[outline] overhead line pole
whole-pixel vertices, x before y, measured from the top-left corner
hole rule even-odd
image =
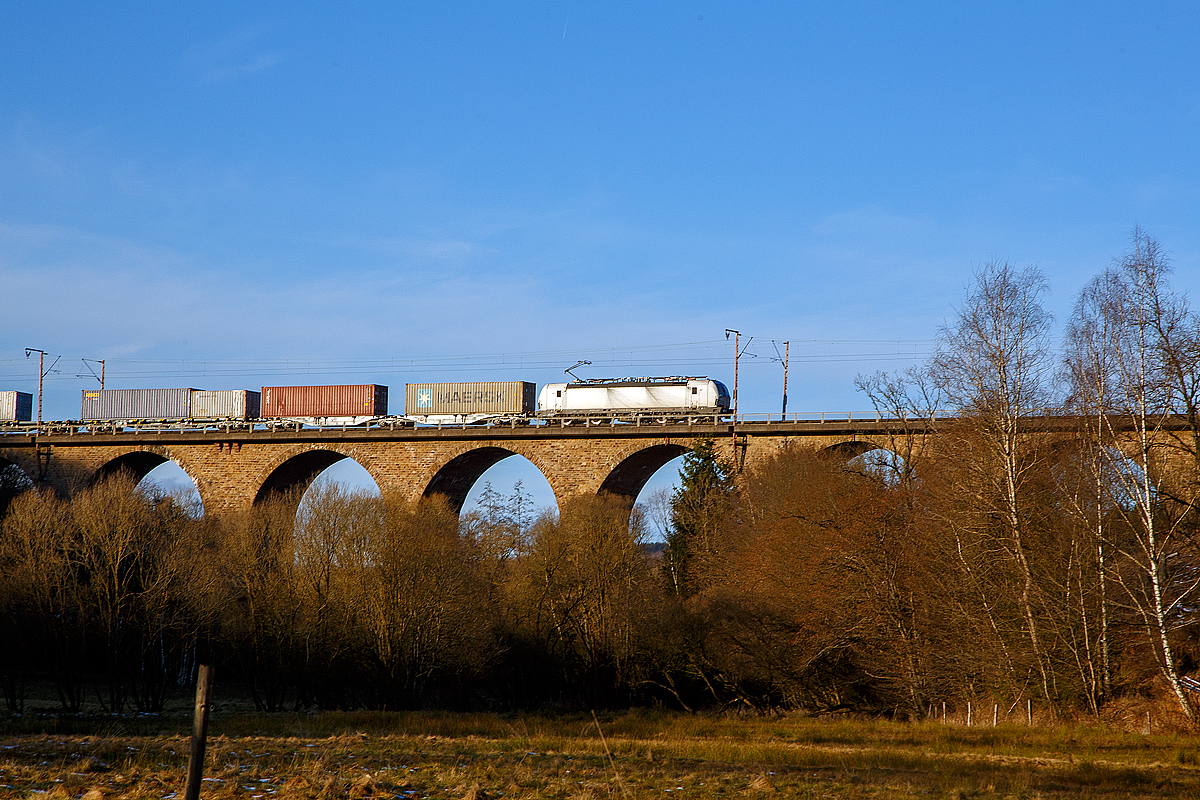
[[[39,429],[42,421],[42,409],[43,381],[47,371],[44,367],[44,360],[46,352],[40,349],[26,347],[25,352],[27,358],[34,352],[39,353],[39,371],[38,394],[37,421],[37,425]],[[51,371],[61,357],[56,357],[54,364],[51,365]]]
[[[39,372],[38,395],[37,418],[36,417],[37,428],[40,429],[42,418],[42,404],[44,369],[44,360],[45,352],[41,350],[36,350],[39,354]],[[26,352],[27,359],[31,351],[27,347]]]
[[[104,390],[105,386],[105,359],[96,360],[83,358],[82,361],[91,374],[91,376],[99,381],[101,390]],[[89,365],[89,361],[100,364],[101,370],[99,376],[96,375],[94,371]],[[75,377],[88,377],[85,375],[78,375]]]
[[[790,345],[790,341],[785,341],[784,368],[783,386],[782,409],[781,413],[786,416],[788,376],[788,361]]]
[[[735,468],[737,463],[737,446],[736,431],[738,400],[738,384],[739,372],[738,367],[740,356],[740,331],[731,329],[725,329],[725,337],[727,341],[731,332],[735,335],[735,372],[733,398],[733,423],[731,426],[731,455]]]
[[[48,451],[43,454],[43,448],[38,443],[38,437],[41,431],[43,398],[43,382],[47,371],[44,366],[45,351],[37,348],[25,348],[26,359],[34,352],[39,353],[39,371],[37,421],[32,439],[34,445],[38,476],[37,478],[39,486],[44,485],[47,479],[47,470],[49,455]],[[51,371],[62,357],[58,355],[50,368]]]
[[[736,419],[738,392],[738,364],[740,356],[740,331],[729,329],[725,329],[725,337],[727,341],[732,332],[735,336],[735,372],[733,398],[733,409],[735,423]]]

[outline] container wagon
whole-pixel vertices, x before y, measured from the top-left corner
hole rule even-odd
[[[368,420],[387,415],[388,386],[369,385],[344,385],[261,387],[261,418],[266,419],[284,419],[298,421],[308,424],[359,424]]]
[[[7,422],[32,421],[32,394],[18,391],[1,391],[0,396],[0,422]]]
[[[196,419],[215,420],[257,420],[260,415],[260,392],[251,390],[193,390],[191,397],[191,416]]]
[[[505,382],[478,382],[406,384],[405,401],[405,417],[411,421],[423,423],[466,423],[509,417],[530,417],[536,413],[536,385],[530,382],[509,381]]]
[[[198,390],[187,388],[171,389],[115,389],[83,390],[80,419],[87,421],[156,420],[185,419],[191,417],[191,394]]]
[[[598,379],[545,385],[539,395],[537,416],[542,417],[583,416],[624,417],[642,415],[715,415],[728,413],[730,406],[729,392],[722,382],[702,377],[664,377],[659,378]]]

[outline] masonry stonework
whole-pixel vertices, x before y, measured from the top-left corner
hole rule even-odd
[[[383,493],[414,499],[440,492],[458,509],[472,486],[492,464],[512,454],[526,458],[544,475],[560,504],[574,495],[610,492],[634,499],[655,471],[691,447],[699,436],[713,436],[718,455],[733,462],[740,470],[752,470],[786,446],[833,452],[847,459],[873,449],[888,449],[908,460],[937,429],[893,421],[873,422],[849,421],[838,423],[753,423],[697,425],[559,427],[555,426],[317,430],[267,431],[163,430],[102,434],[84,429],[39,436],[9,434],[0,439],[0,468],[13,463],[43,486],[65,497],[110,473],[128,469],[138,480],[164,461],[175,461],[194,481],[207,513],[218,514],[245,509],[276,492],[305,489],[322,470],[345,457],[355,460],[371,475]],[[1157,471],[1187,473],[1176,437],[1187,434],[1183,421],[1157,435],[1155,458],[1163,462]],[[1064,417],[1029,435],[1048,435],[1070,447],[1080,421]],[[1133,456],[1133,433],[1124,430],[1115,445]]]
[[[526,458],[544,475],[560,504],[570,496],[608,491],[634,498],[655,470],[689,449],[700,435],[713,437],[720,455],[750,469],[790,442],[804,448],[851,447],[848,456],[878,446],[895,446],[885,430],[872,430],[863,423],[738,425],[735,437],[732,426],[598,426],[590,428],[552,427],[378,430],[304,430],[287,432],[245,431],[234,434],[217,431],[126,432],[106,435],[79,433],[36,437],[7,437],[0,444],[0,463],[16,463],[25,473],[65,496],[107,474],[126,469],[139,479],[165,460],[175,461],[194,481],[207,513],[217,514],[248,508],[273,492],[306,487],[324,469],[342,458],[354,459],[371,475],[383,493],[414,499],[430,493],[444,492],[458,508],[472,485],[488,467],[511,454]]]

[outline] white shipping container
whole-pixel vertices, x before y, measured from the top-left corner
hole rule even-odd
[[[81,420],[134,420],[185,419],[190,417],[190,401],[191,393],[198,390],[187,388],[165,389],[118,389],[82,390]]]
[[[224,419],[252,420],[260,418],[260,392],[249,390],[194,390],[191,396],[191,417],[197,419]]]
[[[32,394],[18,391],[1,391],[0,396],[0,421],[32,421]]]

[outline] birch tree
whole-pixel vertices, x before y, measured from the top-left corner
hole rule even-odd
[[[1113,510],[1112,467],[1109,449],[1114,443],[1114,433],[1109,415],[1114,410],[1118,375],[1116,354],[1123,322],[1120,312],[1121,283],[1115,272],[1109,271],[1092,280],[1081,292],[1066,330],[1065,340],[1064,373],[1070,396],[1067,405],[1079,414],[1081,444],[1076,464],[1088,489],[1064,493],[1069,512],[1089,529],[1095,557],[1099,616],[1096,646],[1100,662],[1099,691],[1093,691],[1093,707],[1098,703],[1097,695],[1110,696],[1112,691],[1112,661],[1110,627],[1109,577],[1111,555],[1107,540],[1106,520]],[[1091,641],[1084,640],[1090,656]]]
[[[1020,574],[1019,602],[1043,694],[1052,697],[1050,665],[1039,624],[1039,599],[1027,539],[1027,512],[1024,495],[1028,476],[1034,464],[1025,451],[1032,418],[1043,413],[1051,400],[1047,382],[1053,366],[1050,344],[1052,318],[1041,303],[1048,287],[1042,274],[1035,267],[1018,271],[1004,262],[991,262],[978,271],[956,318],[940,330],[938,348],[929,365],[929,374],[948,401],[978,428],[985,453],[977,475],[987,489],[985,502],[994,502],[1000,530],[999,543]]]
[[[1165,482],[1168,451],[1164,427],[1173,418],[1173,400],[1189,403],[1187,374],[1196,364],[1185,365],[1173,337],[1189,316],[1185,303],[1166,286],[1169,266],[1159,244],[1139,230],[1134,231],[1132,249],[1102,281],[1108,292],[1104,306],[1113,333],[1107,345],[1112,361],[1113,388],[1110,414],[1105,416],[1112,439],[1124,432],[1125,456],[1132,460],[1132,469],[1111,449],[1105,451],[1113,462],[1110,471],[1122,502],[1116,504],[1128,533],[1115,549],[1122,563],[1115,573],[1140,620],[1158,660],[1158,666],[1190,724],[1196,722],[1195,711],[1180,682],[1179,660],[1171,639],[1174,630],[1192,621],[1187,610],[1196,596],[1198,581],[1186,538],[1188,513],[1195,505],[1194,481]]]

